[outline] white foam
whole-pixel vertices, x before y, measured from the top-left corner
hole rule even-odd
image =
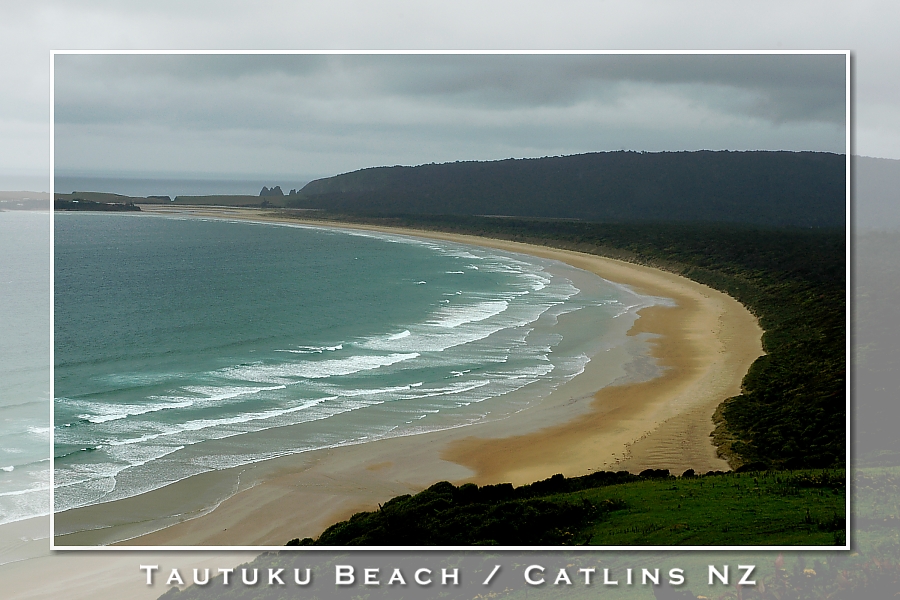
[[[262,411],[254,413],[247,413],[234,416],[214,419],[197,419],[173,426],[168,426],[159,433],[149,434],[136,438],[130,438],[122,440],[117,440],[108,442],[110,446],[120,446],[140,443],[186,432],[193,432],[228,425],[240,424],[268,419],[308,409],[328,400],[333,400],[338,397],[329,397],[305,401],[299,405],[287,408]]]
[[[433,327],[427,330],[423,327],[416,328],[416,332],[408,337],[396,340],[374,339],[360,344],[363,348],[382,350],[414,351],[418,353],[427,352],[439,352],[481,340],[503,329],[503,325],[498,324],[491,327],[472,327],[453,329],[440,329]]]
[[[389,394],[406,391],[423,385],[423,382],[418,382],[412,384],[382,388],[368,389],[336,390],[333,392],[340,397],[353,397]]]
[[[50,489],[50,485],[39,485],[27,489],[17,490],[6,492],[0,493],[0,497],[19,496],[32,493],[40,492],[44,492]],[[8,522],[4,520],[3,523]]]
[[[545,289],[551,280],[547,278],[534,273],[524,273],[521,277],[528,281],[530,286],[533,291],[539,291]]]
[[[283,352],[301,354],[321,354],[325,352],[332,352],[344,349],[343,348],[343,344],[339,344],[334,346],[300,346],[296,349],[276,350],[276,352]]]
[[[129,468],[138,467],[159,459],[185,448],[185,445],[142,445],[129,445],[118,448],[112,453],[117,460],[126,461]]]
[[[412,399],[419,399],[440,396],[461,394],[470,391],[481,388],[490,384],[491,380],[480,380],[478,381],[470,382],[446,387],[429,389],[419,394],[415,394],[408,396]]]
[[[275,385],[273,386],[239,387],[196,386],[186,386],[184,389],[191,392],[203,395],[202,401],[205,403],[215,403],[245,395],[258,393],[266,391],[285,389],[286,385]]]
[[[509,303],[503,299],[498,301],[483,302],[473,305],[448,307],[442,308],[433,320],[426,324],[444,328],[455,328],[468,323],[472,323],[486,320],[499,314],[507,310]]]
[[[223,401],[246,395],[254,394],[265,391],[284,389],[284,385],[259,387],[236,387],[188,386],[183,389],[189,392],[201,395],[197,397],[175,396],[151,396],[147,399],[157,401],[145,404],[119,404],[72,402],[69,406],[80,407],[89,412],[77,416],[90,422],[97,424],[168,410],[191,407],[197,405],[215,405]]]
[[[638,308],[644,307],[646,305],[639,303],[635,304],[629,305],[617,312],[612,318],[617,318],[626,314],[629,314],[633,309]]]
[[[293,363],[281,363],[272,365],[258,364],[226,368],[218,373],[231,379],[247,381],[284,383],[292,378],[315,379],[349,375],[363,371],[372,370],[417,358],[420,354],[414,353],[395,353],[387,355],[358,355],[341,359],[333,359],[318,361],[304,361]]]
[[[83,419],[95,424],[124,419],[130,416],[136,416],[164,410],[190,407],[195,403],[191,400],[177,401],[144,405],[129,404],[111,405],[96,403],[91,403],[94,407],[94,413],[84,413],[76,415],[79,419]]]

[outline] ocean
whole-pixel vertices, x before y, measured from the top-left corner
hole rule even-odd
[[[4,442],[0,446],[0,524],[50,513],[50,460],[51,320],[50,243],[51,217],[48,211],[19,211],[0,212],[0,297],[2,301],[2,316],[0,320],[0,438]]]
[[[503,251],[383,233],[252,222],[133,214],[58,213],[55,219],[54,310],[54,511],[130,497],[199,474],[306,451],[421,433],[504,418],[527,407],[582,372],[588,362],[610,348],[644,343],[625,335],[640,308],[661,302],[562,263]]]

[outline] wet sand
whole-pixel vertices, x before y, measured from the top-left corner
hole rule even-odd
[[[316,537],[324,528],[361,510],[369,510],[396,495],[419,491],[438,481],[524,484],[560,473],[573,477],[597,470],[628,470],[636,473],[646,468],[664,468],[678,474],[690,468],[700,472],[729,469],[711,444],[712,415],[722,400],[739,393],[742,378],[753,361],[761,354],[761,330],[754,316],[731,297],[671,273],[615,260],[576,252],[478,237],[408,230],[334,224],[343,227],[372,229],[490,247],[558,260],[631,287],[640,293],[674,299],[676,307],[656,306],[643,309],[628,335],[650,334],[651,354],[664,371],[652,380],[608,386],[619,374],[599,360],[590,362],[584,372],[537,405],[507,419],[438,432],[312,452],[193,477],[149,493],[123,500],[56,514],[57,545],[89,546],[122,543],[131,546],[280,546],[293,537]],[[298,222],[258,210],[145,206],[145,212],[174,212],[196,216]],[[237,491],[210,511],[212,499],[230,485]],[[60,536],[60,531],[83,531]]]

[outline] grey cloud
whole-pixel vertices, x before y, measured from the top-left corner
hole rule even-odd
[[[499,106],[567,104],[608,92],[610,85],[627,81],[655,84],[703,84],[749,90],[762,98],[753,114],[775,120],[844,120],[844,56],[838,55],[234,55],[126,55],[122,56],[57,56],[58,84],[64,90],[74,77],[86,82],[156,84],[156,93],[165,93],[175,88],[206,86],[216,88],[253,86],[258,94],[310,94],[326,96],[350,93],[434,97],[446,102],[460,100]]]
[[[385,70],[396,78],[396,87],[408,92],[430,94],[456,94],[477,93],[494,100],[503,99],[514,102],[567,103],[597,92],[598,86],[625,81],[667,85],[702,84],[751,90],[766,98],[774,113],[801,120],[805,118],[819,119],[825,112],[831,120],[843,120],[844,56],[800,55],[562,55],[540,56],[513,55],[485,57],[428,57],[427,66],[412,70],[402,63]],[[472,63],[467,70],[458,68],[460,61]]]
[[[257,164],[284,172],[299,160],[317,173],[384,164],[551,155],[622,148],[656,150],[712,148],[818,150],[843,151],[844,87],[843,56],[685,55],[60,55],[56,57],[55,103],[57,166],[64,169],[87,169],[93,159],[97,169],[122,168],[125,156],[151,170],[167,161],[162,155],[177,156],[185,169],[204,170]]]

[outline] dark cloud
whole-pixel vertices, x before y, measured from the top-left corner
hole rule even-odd
[[[160,152],[181,157],[182,168],[205,171],[216,168],[206,157],[216,154],[224,171],[239,163],[246,167],[288,169],[299,159],[310,172],[323,173],[374,165],[569,153],[623,148],[648,150],[712,148],[844,151],[844,55],[481,55],[459,54],[411,55],[57,55],[55,65],[56,164],[62,169],[129,170],[127,160],[139,161],[151,170],[167,164]],[[259,161],[263,149],[281,149],[281,159]],[[212,143],[225,146],[202,152]]]

